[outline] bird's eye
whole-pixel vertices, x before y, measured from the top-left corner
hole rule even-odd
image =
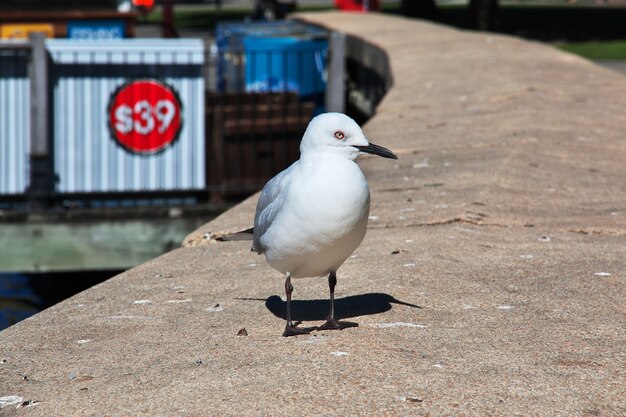
[[[334,137],[339,140],[343,140],[345,138],[345,134],[341,131],[338,131],[334,132]]]

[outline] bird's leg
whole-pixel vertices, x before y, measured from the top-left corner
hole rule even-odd
[[[354,327],[358,326],[358,323],[346,321],[339,321],[335,319],[334,314],[334,291],[337,281],[335,272],[331,272],[328,278],[330,293],[330,308],[326,323],[318,327],[318,330],[341,330],[348,327]]]
[[[286,272],[285,290],[287,301],[286,309],[287,313],[287,321],[283,336],[287,337],[292,336],[303,334],[307,334],[314,330],[318,327],[305,327],[303,328],[297,327],[298,322],[294,325],[291,318],[291,298],[293,290],[293,287],[290,279],[291,277],[289,272]]]

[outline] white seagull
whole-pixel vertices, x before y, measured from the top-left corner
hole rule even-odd
[[[363,153],[378,155],[386,158],[397,159],[396,155],[386,148],[370,143],[357,123],[349,117],[341,113],[324,113],[313,118],[306,129],[300,145],[300,159],[270,180],[263,189],[257,204],[253,228],[221,238],[220,240],[240,240],[253,238],[252,250],[260,254],[264,254],[269,265],[286,276],[285,289],[287,301],[287,322],[283,336],[306,334],[313,330],[340,329],[357,326],[357,323],[336,320],[334,316],[334,291],[337,280],[336,271],[360,244],[366,233],[370,204],[370,192],[365,176],[355,161]],[[301,328],[292,322],[290,305],[293,289],[291,278],[323,276],[328,274],[330,293],[330,309],[326,323],[318,327]]]

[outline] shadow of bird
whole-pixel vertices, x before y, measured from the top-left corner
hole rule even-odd
[[[338,319],[343,319],[382,313],[390,310],[393,304],[403,305],[415,308],[421,308],[420,306],[398,300],[389,294],[381,293],[370,293],[366,294],[345,297],[335,300],[335,314]],[[316,321],[325,320],[328,312],[328,300],[318,299],[320,300],[292,300],[292,319],[299,321]],[[277,317],[284,319],[286,318],[286,302],[281,299],[277,294],[269,297],[265,300],[265,304],[268,310]]]

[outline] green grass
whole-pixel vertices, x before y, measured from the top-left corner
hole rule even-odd
[[[580,42],[557,45],[561,49],[584,57],[590,60],[626,60],[626,40],[615,40],[611,41]]]
[[[174,26],[178,28],[205,28],[208,30],[213,30],[217,21],[221,21],[242,20],[251,13],[251,9],[230,9],[218,11],[210,9],[194,11],[178,10],[174,9]],[[162,14],[160,10],[156,10],[148,15],[141,23],[156,24],[162,23]]]
[[[551,43],[563,50],[571,52],[592,60],[626,60],[626,8],[587,7],[581,6],[520,6],[502,5],[500,12],[500,32]],[[228,8],[219,10],[208,6],[205,10],[192,10],[174,9],[174,25],[178,28],[203,29],[209,32],[214,30],[218,21],[241,21],[252,13],[252,7],[245,7],[234,9]],[[463,28],[468,24],[467,6],[440,6],[437,19],[440,23]],[[158,9],[142,19],[143,23],[157,24],[161,22],[162,12]],[[399,4],[383,4],[383,13],[400,14]],[[315,7],[299,7],[298,11],[316,11],[333,10],[333,7],[319,6]]]
[[[185,11],[187,10],[174,10],[174,26],[178,28],[186,28],[193,29],[197,28],[206,29],[210,31],[214,30],[217,22],[222,21],[241,21],[252,14],[252,7],[243,7],[241,8],[231,8],[219,10],[212,8],[207,8],[203,10]],[[152,24],[159,24],[162,19],[162,14],[160,9],[148,14],[142,22]],[[298,12],[332,10],[332,7],[322,6],[312,7],[299,7]]]
[[[502,5],[500,9],[500,23],[499,32],[521,37],[537,40],[553,44],[559,48],[592,60],[626,60],[626,8],[561,5]],[[449,6],[439,7],[438,22],[462,28],[466,28],[468,21],[468,10],[466,6]]]
[[[220,21],[237,20],[242,20],[251,13],[251,9],[230,9],[218,11],[209,9],[205,10],[190,11],[180,10],[174,10],[174,26],[178,28],[195,29],[205,29],[210,32],[215,29],[215,24]],[[146,23],[150,23],[157,24],[162,22],[161,11],[155,11],[147,16]]]

